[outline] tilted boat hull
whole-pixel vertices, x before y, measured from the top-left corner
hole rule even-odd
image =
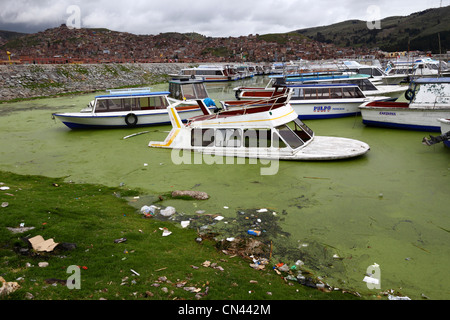
[[[268,160],[281,160],[304,161],[325,161],[349,159],[361,156],[365,154],[370,150],[370,146],[363,142],[357,140],[337,137],[316,136],[310,142],[298,151],[294,153],[286,152],[278,149],[246,149],[248,148],[235,149],[225,148],[221,149],[214,147],[183,149],[198,152],[209,155],[245,158],[252,158]],[[156,145],[149,145],[153,147]]]

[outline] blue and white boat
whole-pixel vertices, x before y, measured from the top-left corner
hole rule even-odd
[[[450,119],[450,78],[420,78],[411,83],[410,88],[406,91],[405,95],[409,97],[410,102],[368,102],[360,106],[363,123],[367,125],[374,126],[437,132],[441,132],[441,126],[438,119]]]
[[[196,100],[203,100],[210,110],[215,108],[215,103],[209,98],[202,82],[196,81],[178,81],[170,81],[170,92],[153,92],[148,88],[144,88],[113,90],[109,90],[109,94],[96,96],[95,100],[91,101],[88,107],[79,112],[69,113],[53,113],[52,117],[58,119],[71,129],[88,129],[140,127],[170,123],[167,109],[170,105],[176,108],[182,120],[185,121],[191,117],[203,114]]]
[[[320,119],[346,117],[360,114],[359,106],[370,101],[384,101],[389,100],[389,97],[366,97],[358,85],[348,84],[298,84],[285,86],[293,92],[289,102],[298,115],[300,119],[304,120],[309,119]]]

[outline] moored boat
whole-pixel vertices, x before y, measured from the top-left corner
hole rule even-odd
[[[190,68],[186,68],[181,70],[179,74],[171,74],[170,76],[174,79],[184,79],[188,78],[205,81],[206,82],[217,82],[234,81],[240,79],[240,75],[237,71],[235,67],[230,65],[199,65],[201,66]]]
[[[396,128],[426,131],[440,131],[441,129],[438,119],[443,118],[445,119],[450,118],[450,78],[420,78],[413,82],[405,94],[410,98],[410,102],[374,102],[364,103],[360,107],[363,123],[367,125]]]
[[[240,97],[265,98],[273,98],[281,95],[288,91],[292,91],[290,102],[291,105],[301,119],[305,120],[310,119],[317,119],[334,118],[358,115],[360,113],[359,106],[364,103],[370,101],[386,101],[392,99],[388,96],[380,96],[366,97],[358,85],[350,84],[304,84],[294,82],[287,84],[280,86],[275,86],[269,89],[258,90],[255,88],[240,93]]]
[[[302,85],[287,85],[293,92],[290,103],[298,115],[300,119],[316,119],[335,118],[351,116],[360,114],[359,106],[364,103],[370,101],[385,101],[391,98],[387,97],[378,96],[369,98],[364,95],[358,85],[346,84],[306,84]]]
[[[52,117],[58,119],[71,129],[91,129],[114,128],[139,127],[170,123],[167,111],[167,106],[174,106],[180,114],[182,121],[186,121],[190,117],[203,113],[194,99],[204,99],[210,109],[214,109],[215,105],[213,101],[209,99],[204,84],[198,81],[180,81],[175,80],[170,82],[169,86],[170,92],[152,92],[150,88],[123,89],[117,90],[109,90],[109,94],[96,96],[94,101],[90,102],[88,107],[79,112],[67,113],[53,113]]]
[[[172,129],[164,141],[149,141],[149,147],[165,148],[200,152],[208,155],[281,160],[332,160],[352,158],[363,155],[369,151],[370,147],[365,143],[357,140],[335,137],[323,137],[315,136],[313,131],[300,120],[296,112],[288,102],[290,97],[280,97],[271,101],[260,101],[251,106],[247,104],[214,113],[210,112],[203,104],[201,100],[197,101],[205,114],[191,118],[187,123],[183,124],[176,109],[168,106]]]

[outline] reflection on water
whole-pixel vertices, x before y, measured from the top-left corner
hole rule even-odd
[[[319,135],[339,136],[361,140],[369,144],[372,148],[366,156],[350,160],[331,162],[280,162],[278,173],[272,176],[261,176],[261,163],[178,165],[172,163],[170,150],[148,148],[148,142],[163,140],[171,128],[166,125],[146,128],[147,133],[124,140],[125,136],[142,131],[142,128],[89,131],[71,131],[59,122],[51,119],[51,112],[78,111],[94,98],[94,94],[12,103],[0,105],[0,152],[1,170],[58,177],[64,176],[70,181],[96,183],[114,186],[122,184],[131,188],[140,188],[153,195],[176,190],[195,190],[207,192],[211,199],[204,201],[169,200],[159,204],[173,206],[180,212],[191,215],[200,210],[208,214],[220,214],[226,218],[216,224],[232,236],[248,227],[242,217],[269,222],[273,228],[266,228],[274,242],[274,258],[290,264],[302,258],[309,267],[331,285],[358,291],[362,294],[375,295],[381,291],[393,289],[413,299],[422,299],[422,294],[433,299],[450,299],[450,282],[447,272],[450,260],[449,243],[450,220],[447,213],[445,200],[450,192],[449,174],[450,162],[450,150],[442,145],[428,147],[421,144],[421,139],[429,133],[365,127],[359,117],[304,121]],[[241,82],[206,84],[210,95],[215,100],[235,99],[233,88]],[[370,290],[363,281],[367,268],[375,263],[381,266],[381,290]],[[269,81],[264,76],[245,81],[247,85],[264,86]],[[276,218],[269,220],[267,215],[257,216],[256,209],[265,208]],[[167,90],[167,84],[153,86],[153,90]]]

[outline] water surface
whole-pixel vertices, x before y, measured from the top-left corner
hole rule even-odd
[[[393,289],[413,299],[423,299],[422,294],[432,299],[450,299],[448,270],[450,260],[449,239],[450,222],[446,200],[450,192],[450,150],[441,144],[430,147],[421,144],[422,138],[431,133],[366,127],[362,124],[361,117],[305,121],[318,135],[347,137],[364,141],[372,147],[368,154],[356,159],[331,162],[280,162],[276,175],[261,175],[261,169],[269,166],[260,162],[241,164],[229,159],[232,164],[188,164],[176,165],[172,162],[170,150],[148,148],[148,141],[163,140],[172,127],[166,126],[143,128],[87,131],[71,131],[58,121],[51,119],[51,112],[80,111],[96,94],[87,94],[4,104],[0,105],[0,158],[1,170],[24,174],[64,177],[69,181],[93,183],[115,186],[122,184],[131,188],[139,188],[152,196],[174,190],[197,190],[207,192],[211,198],[206,201],[171,200],[163,203],[189,215],[199,210],[224,216],[229,226],[239,223],[239,212],[251,219],[255,209],[268,208],[268,214],[276,213],[277,235],[273,234],[274,256],[290,264],[303,257],[314,271],[332,285],[357,291],[362,294],[375,295],[382,291]],[[243,82],[207,84],[211,98],[217,100],[234,99],[232,88]],[[381,290],[370,290],[363,281],[367,268],[376,262],[381,267]],[[256,77],[246,84],[265,86],[268,78]],[[123,140],[125,136],[143,131],[151,132]],[[155,85],[154,90],[167,90],[168,84]],[[269,219],[267,215],[260,214],[260,220]]]

